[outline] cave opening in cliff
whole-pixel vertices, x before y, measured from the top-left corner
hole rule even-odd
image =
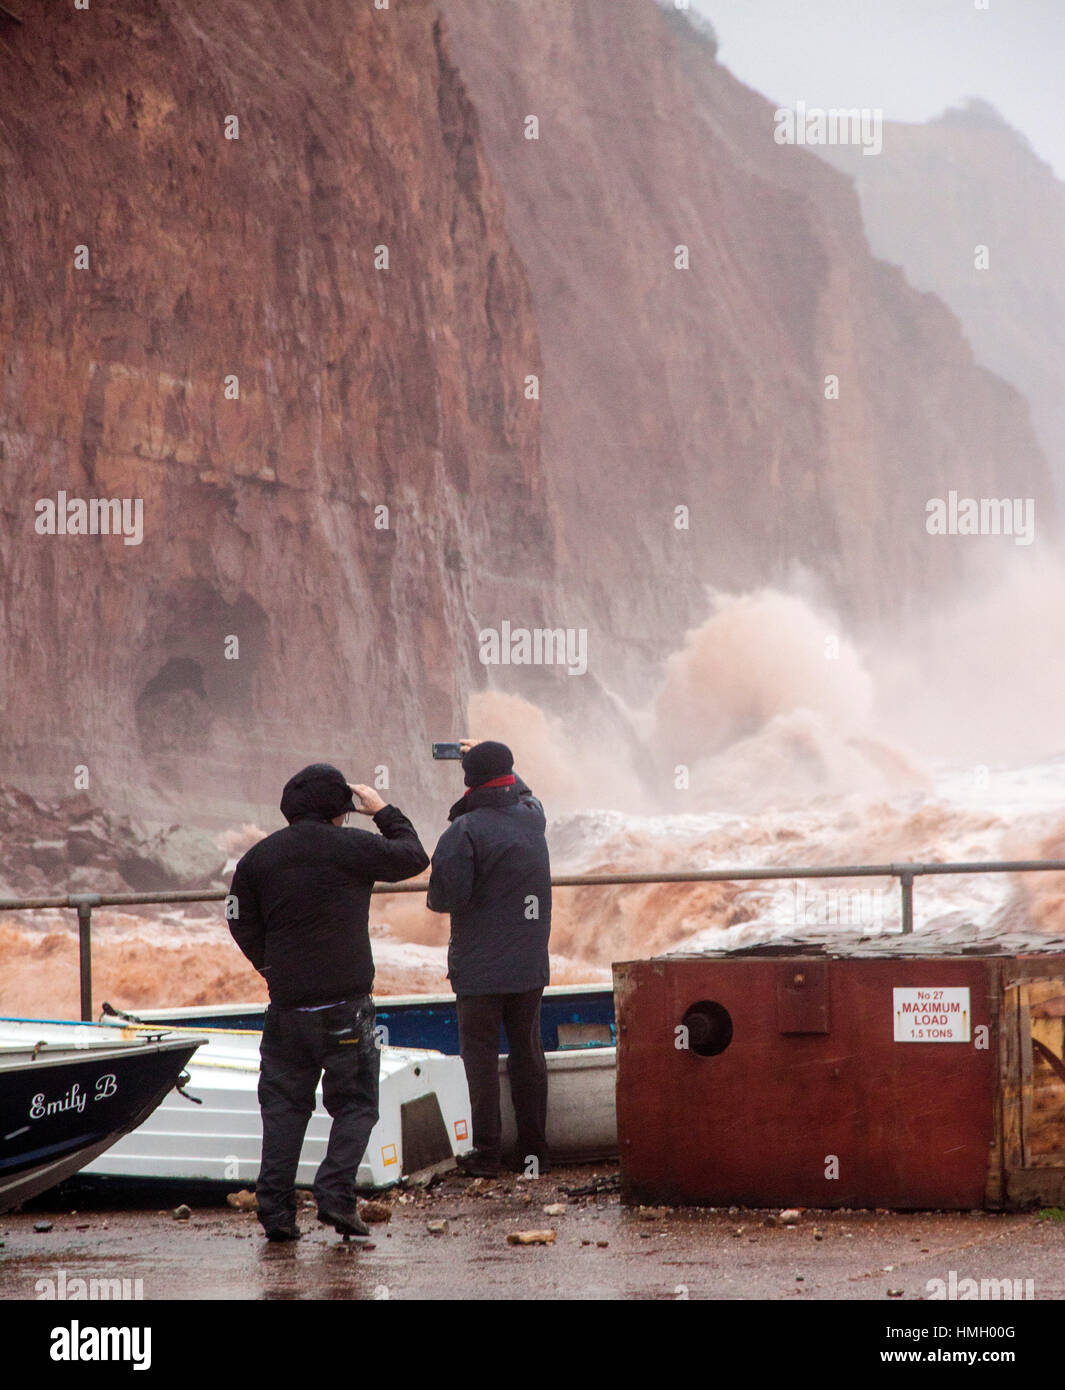
[[[142,689],[136,703],[137,728],[142,748],[148,757],[167,757],[192,752],[202,752],[209,739],[211,720],[210,709],[204,684],[204,672],[199,663],[187,657],[170,659]]]

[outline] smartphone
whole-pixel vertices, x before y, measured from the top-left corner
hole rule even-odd
[[[434,759],[442,760],[460,760],[463,756],[460,744],[456,742],[433,742],[432,747],[432,755]]]

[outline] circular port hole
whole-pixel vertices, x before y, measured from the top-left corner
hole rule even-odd
[[[690,1006],[681,1021],[687,1032],[689,1050],[699,1056],[705,1057],[718,1055],[727,1049],[733,1039],[733,1026],[730,1014],[725,1007],[714,1001],[702,1000]]]

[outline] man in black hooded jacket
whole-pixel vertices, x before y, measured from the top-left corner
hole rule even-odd
[[[467,791],[449,812],[450,827],[441,838],[434,854],[427,902],[430,910],[452,914],[447,973],[457,997],[460,1050],[470,1091],[474,1152],[459,1163],[469,1176],[495,1175],[501,1166],[501,1123],[498,1066],[501,1025],[508,1042],[508,1070],[518,1132],[518,1165],[534,1177],[550,1169],[546,1135],[547,1073],[540,1029],[542,991],[549,981],[551,886],[545,815],[541,803],[514,773],[512,752],[500,742],[464,740],[462,763]]]
[[[236,866],[227,909],[230,930],[240,949],[267,982],[270,998],[262,1035],[259,1097],[263,1127],[262,1161],[256,1189],[259,1219],[269,1240],[297,1239],[295,1180],[304,1137],[322,1074],[324,1103],[332,1118],[328,1147],[313,1184],[319,1220],[346,1235],[369,1235],[356,1209],[355,1181],[371,1130],[377,1122],[380,1054],[374,1037],[375,1015],[371,995],[374,973],[368,926],[370,896],[374,881],[397,882],[420,873],[430,862],[411,823],[395,806],[386,805],[371,786],[350,784],[331,764],[313,764],[295,775],[284,787],[280,808],[290,824],[251,847]],[[371,815],[381,834],[342,827],[350,811]]]

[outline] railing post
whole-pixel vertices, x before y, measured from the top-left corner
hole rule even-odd
[[[911,934],[913,930],[913,891],[914,875],[912,871],[904,870],[899,874],[902,897],[902,923],[901,928],[902,934]]]
[[[80,996],[81,1020],[90,1023],[93,1017],[92,998],[91,929],[92,906],[101,905],[101,894],[69,894],[67,902],[77,910],[79,926]]]

